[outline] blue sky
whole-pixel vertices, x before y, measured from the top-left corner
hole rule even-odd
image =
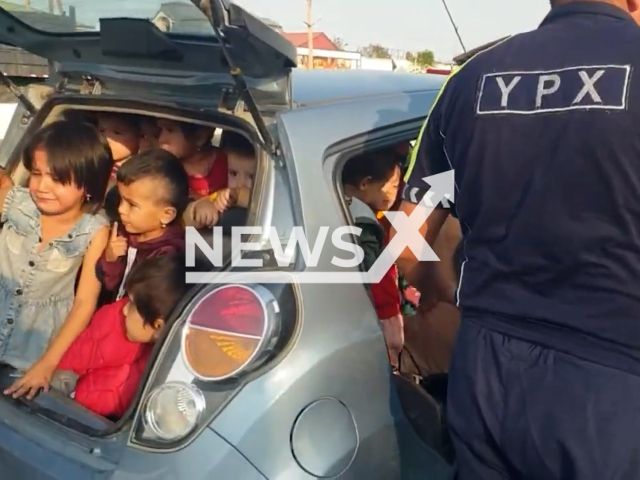
[[[348,45],[355,48],[372,43],[380,43],[391,48],[406,50],[432,49],[438,59],[448,60],[462,51],[440,0],[313,0],[314,21],[319,21],[314,29],[325,32],[331,37],[337,36],[344,38]],[[506,35],[536,28],[549,9],[549,0],[446,0],[468,49]],[[269,17],[281,23],[286,31],[305,31],[306,0],[234,0],[239,4],[261,15]]]

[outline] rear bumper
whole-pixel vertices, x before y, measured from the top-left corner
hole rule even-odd
[[[266,480],[234,447],[207,427],[187,448],[171,453],[151,453],[125,446],[126,437],[95,441],[68,431],[32,413],[18,408],[10,402],[0,398],[0,477],[15,480],[107,480],[131,480],[135,478],[207,480],[213,478],[237,478],[245,480]]]
[[[176,452],[158,454],[127,448],[121,461],[110,480],[130,480],[144,478],[163,480],[210,480],[216,478],[222,479],[267,480],[264,476],[257,470],[234,448],[221,437],[207,427],[188,447]],[[71,478],[67,476],[65,480]]]

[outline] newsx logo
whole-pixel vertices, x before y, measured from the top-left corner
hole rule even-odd
[[[480,115],[503,114],[530,114],[576,110],[598,109],[623,110],[627,108],[628,89],[631,69],[630,65],[597,65],[595,66],[584,66],[545,71],[534,71],[498,72],[484,75],[481,81],[476,104],[476,113]]]

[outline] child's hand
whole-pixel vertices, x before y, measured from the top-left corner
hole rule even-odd
[[[20,378],[14,382],[11,386],[4,391],[4,395],[12,395],[13,398],[18,398],[26,394],[28,400],[32,400],[41,388],[47,393],[49,389],[49,383],[55,370],[56,365],[44,359],[40,359]]]
[[[233,202],[233,197],[231,189],[225,188],[217,193],[215,200],[213,202],[218,212],[223,212],[232,206]]]
[[[219,219],[219,212],[215,204],[207,198],[197,201],[193,208],[193,217],[196,223],[204,227],[210,227],[216,225]]]
[[[399,314],[387,319],[381,320],[382,329],[389,355],[390,362],[393,367],[398,368],[399,366],[399,356],[404,346],[404,320],[403,315]]]
[[[109,242],[105,250],[105,257],[108,262],[115,262],[121,257],[127,254],[128,243],[126,239],[118,234],[118,223],[114,221],[111,231]]]

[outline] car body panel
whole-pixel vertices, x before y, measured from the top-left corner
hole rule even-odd
[[[111,480],[135,480],[142,479],[165,480],[208,480],[216,478],[225,479],[260,480],[267,479],[253,465],[224,439],[208,427],[186,448],[169,454],[149,452],[128,448]]]
[[[113,440],[111,455],[104,445],[97,451],[76,446],[75,459],[65,461],[76,468],[83,468],[97,479],[109,472],[114,480],[140,478],[229,478],[256,479],[337,477],[347,479],[401,479],[424,478],[444,480],[450,472],[445,461],[420,441],[402,411],[392,380],[384,340],[365,286],[358,284],[296,285],[299,296],[298,329],[286,350],[271,367],[252,378],[222,409],[213,420],[186,448],[163,454],[128,446],[122,450],[122,436]],[[358,89],[349,82],[362,86],[360,74],[351,77],[341,76],[334,82],[305,89],[314,93],[314,105],[279,113],[272,128],[281,144],[282,157],[271,166],[286,174],[291,192],[282,187],[275,189],[273,206],[293,198],[295,223],[303,225],[309,239],[315,239],[322,225],[332,230],[345,225],[346,219],[333,185],[336,163],[345,150],[361,147],[365,141],[410,132],[416,135],[441,85],[431,79],[410,79],[398,76],[398,83],[376,71],[369,86]],[[43,465],[69,458],[68,446],[53,444],[61,437],[53,423],[36,429],[35,418],[27,419],[21,441],[2,433],[9,423],[17,433],[17,425],[0,401],[0,470],[6,465],[3,455],[16,455],[18,447],[31,448],[31,442],[46,446],[30,458],[20,457],[24,465]],[[321,253],[317,271],[336,271],[331,258],[345,255],[328,241]],[[278,217],[291,215],[273,207],[271,224],[278,225]],[[312,407],[319,403],[330,405],[325,414],[316,416]],[[332,438],[332,420],[341,434]],[[354,90],[369,92],[347,98]],[[307,81],[296,73],[294,81]],[[305,87],[297,90],[302,100]]]
[[[316,104],[335,102],[340,100],[351,101],[364,97],[376,97],[414,92],[437,90],[443,85],[444,81],[442,75],[397,73],[389,72],[357,70],[341,71],[295,69],[292,73],[292,94],[294,106],[308,106]]]
[[[53,62],[53,75],[74,80],[94,76],[106,85],[102,93],[109,93],[109,80],[118,81],[117,92],[122,95],[125,81],[134,91],[143,92],[144,88],[169,89],[189,95],[216,104],[231,91],[237,92],[236,83],[225,54],[229,54],[240,70],[248,86],[258,92],[256,102],[271,107],[288,107],[290,103],[290,87],[289,76],[297,61],[295,47],[283,37],[237,4],[226,5],[214,0],[212,4],[217,27],[224,41],[225,49],[212,31],[211,35],[194,35],[163,33],[147,18],[101,18],[99,30],[56,33],[35,29],[0,7],[0,42],[21,48]]]
[[[308,478],[333,474],[336,464],[344,464],[344,458],[353,455],[352,461],[341,474],[341,478],[413,478],[413,474],[435,479],[445,478],[449,471],[446,463],[432,451],[421,445],[402,414],[391,380],[385,345],[372,304],[363,285],[302,284],[298,286],[302,300],[301,328],[293,348],[276,367],[244,387],[211,424],[212,428],[236,447],[269,478]],[[325,102],[318,106],[297,109],[281,114],[277,124],[284,151],[293,157],[285,162],[293,167],[294,183],[299,190],[300,206],[308,239],[316,239],[320,227],[328,226],[330,231],[344,225],[345,221],[334,193],[333,164],[326,166],[324,161],[332,147],[348,138],[360,137],[360,144],[370,131],[404,125],[417,132],[437,93],[439,82],[431,82],[435,87],[425,91],[388,88],[385,95],[328,103],[331,87],[327,88]],[[344,444],[331,450],[332,458],[325,459],[324,471],[308,473],[294,453],[292,432],[298,417],[310,404],[326,398],[341,402],[348,409],[358,430],[357,450],[346,434],[335,442]],[[327,242],[322,251],[317,271],[335,271],[331,258],[345,254]],[[319,450],[327,447],[321,438],[310,434],[304,439]],[[413,467],[403,455],[413,447]],[[316,431],[323,432],[322,420],[318,419]]]

